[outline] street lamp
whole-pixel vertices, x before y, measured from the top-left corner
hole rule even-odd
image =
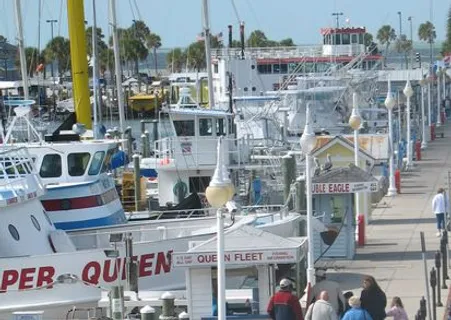
[[[403,91],[404,95],[407,97],[407,108],[406,112],[407,128],[407,138],[406,136],[407,142],[407,170],[408,168],[409,170],[412,165],[412,153],[411,132],[411,123],[410,110],[411,98],[414,92],[411,86],[410,80],[408,79],[405,87]]]
[[[358,111],[358,98],[357,93],[353,92],[353,107],[351,115],[349,119],[349,123],[350,127],[354,130],[354,162],[355,166],[359,167],[358,155],[359,149],[358,132],[361,126],[362,122],[361,116]],[[358,191],[355,194],[355,215],[356,223],[358,218],[359,212],[360,197]],[[359,235],[358,232],[358,227],[356,230],[356,238],[357,240]],[[366,216],[365,219],[366,222]]]
[[[227,177],[227,173],[224,169],[223,162],[222,137],[220,137],[218,141],[217,150],[217,162],[214,174],[206,190],[206,197],[209,203],[213,208],[217,208],[217,257],[218,261],[217,266],[217,286],[218,296],[217,300],[218,308],[218,320],[225,320],[226,318],[225,280],[224,239],[224,224],[223,209],[224,205],[232,199],[233,195],[233,187]]]
[[[423,149],[427,148],[427,131],[426,127],[425,110],[425,101],[424,92],[426,88],[427,87],[425,87],[427,80],[423,78],[420,82],[421,94],[421,111],[422,131],[422,138],[421,149]]]
[[[402,32],[402,13],[403,12],[399,11],[397,13],[399,17],[399,35],[401,38]]]
[[[396,191],[394,173],[394,159],[393,136],[392,112],[395,105],[395,100],[393,97],[391,90],[391,83],[388,79],[388,85],[387,96],[384,103],[388,111],[388,116],[389,138],[389,145],[390,149],[389,160],[389,186],[387,195],[392,197],[396,195]]]
[[[300,140],[301,149],[305,156],[305,178],[306,198],[307,220],[308,259],[307,276],[307,281],[311,286],[315,285],[314,251],[313,242],[313,227],[312,188],[312,180],[310,167],[311,159],[311,153],[314,149],[316,145],[316,137],[310,124],[311,119],[310,114],[310,103],[307,103],[306,110],[306,122],[303,133]]]
[[[52,97],[53,103],[54,113],[56,113],[56,106],[55,87],[54,66],[54,62],[52,58],[51,67],[51,73],[53,85],[52,88]],[[54,30],[53,25],[58,22],[58,21],[54,19],[49,19],[51,20],[46,20],[47,23],[50,23],[51,29],[51,40],[53,43],[54,35]]]
[[[432,76],[430,70],[429,73],[427,80],[428,84],[428,141],[431,141],[432,137],[432,107],[431,86],[432,80],[433,82]]]

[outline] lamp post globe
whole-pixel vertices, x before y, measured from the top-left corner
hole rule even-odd
[[[355,108],[353,108],[352,113],[350,117],[348,122],[350,126],[353,130],[359,130],[361,126],[362,122],[362,120],[360,116]]]
[[[410,83],[410,80],[408,80],[404,89],[403,90],[404,95],[408,98],[412,97],[413,93],[414,93]]]
[[[392,93],[389,90],[387,93],[387,96],[384,102],[385,105],[388,110],[392,110],[396,103],[394,98],[393,97]]]

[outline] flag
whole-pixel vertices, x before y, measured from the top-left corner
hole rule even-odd
[[[221,32],[217,34],[216,37],[219,43],[220,42],[223,40],[223,33]]]

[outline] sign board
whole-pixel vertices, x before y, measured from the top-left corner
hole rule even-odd
[[[251,265],[262,264],[285,263],[292,263],[296,262],[298,255],[297,249],[282,249],[280,250],[262,250],[226,252],[224,255],[225,263],[228,265]],[[213,252],[203,252],[201,253],[174,253],[172,257],[173,267],[209,266],[217,266],[217,253]]]
[[[378,181],[372,182],[350,183],[312,183],[312,194],[343,194],[361,192],[374,192],[378,191]]]

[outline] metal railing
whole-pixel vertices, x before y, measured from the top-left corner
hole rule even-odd
[[[270,58],[274,59],[281,58],[289,58],[307,56],[320,56],[322,53],[322,45],[306,45],[304,46],[262,47],[246,47],[244,51],[245,58],[257,58],[255,59]],[[241,48],[221,48],[219,49],[212,49],[212,58],[241,58]]]

